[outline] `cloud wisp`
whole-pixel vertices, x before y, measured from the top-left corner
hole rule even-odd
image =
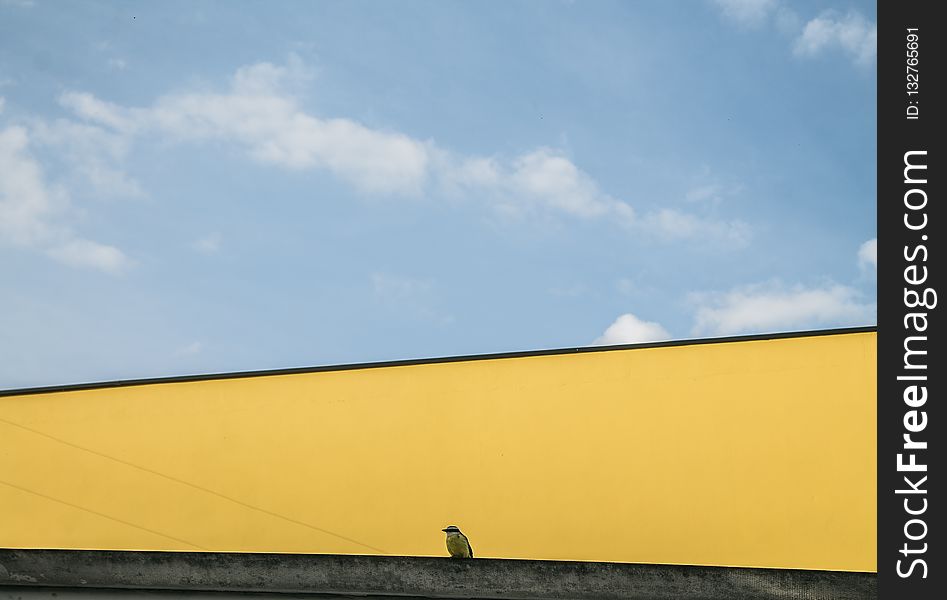
[[[712,0],[726,18],[744,27],[757,28],[763,26],[768,20],[771,14],[778,6],[777,0]]]
[[[12,126],[0,130],[0,242],[20,247],[38,249],[57,261],[71,266],[91,268],[111,273],[120,273],[132,263],[119,248],[80,237],[66,224],[71,212],[70,197],[65,188],[47,183],[42,167],[29,151],[31,139],[28,132],[24,127]]]
[[[858,263],[859,267],[863,273],[877,273],[877,238],[872,238],[861,245],[858,251]]]
[[[230,90],[223,92],[189,92],[168,94],[157,99],[150,108],[128,108],[101,100],[89,93],[67,92],[60,97],[60,103],[80,118],[128,136],[160,133],[174,140],[195,142],[218,140],[243,146],[249,155],[257,161],[290,169],[325,169],[366,192],[416,194],[421,190],[431,155],[426,143],[397,132],[374,130],[348,119],[315,117],[302,110],[296,98],[286,90],[295,82],[305,79],[305,69],[296,59],[286,67],[260,63],[240,68],[232,78]]]
[[[761,29],[772,23],[780,33],[793,38],[792,49],[794,55],[804,59],[818,57],[834,49],[842,51],[858,66],[867,67],[874,63],[877,52],[877,25],[853,9],[843,14],[836,11],[828,10],[807,21],[800,18],[791,5],[775,0],[712,0],[723,16],[728,20],[745,29]]]
[[[139,183],[125,172],[124,163],[131,147],[131,140],[126,136],[92,124],[77,122],[65,119],[57,119],[49,121],[33,120],[29,123],[29,134],[33,145],[51,150],[60,156],[72,176],[72,187],[85,189],[97,198],[137,198],[145,195]]]
[[[739,286],[725,292],[692,293],[688,300],[694,308],[694,324],[690,333],[697,337],[768,333],[835,327],[870,325],[876,322],[876,304],[866,300],[861,292],[852,287],[831,282],[820,286],[786,285],[775,281],[764,284]],[[657,322],[645,321],[630,312],[618,317],[592,345],[602,345],[635,343],[670,340],[676,338]]]
[[[786,286],[774,281],[774,283],[737,287],[727,292],[698,294],[692,295],[692,300],[698,305],[695,315],[695,324],[691,332],[697,335],[725,335],[799,330],[820,327],[831,327],[865,325],[874,323],[876,319],[876,305],[864,300],[858,290],[848,286],[832,283],[821,286],[809,287],[800,285]]]
[[[220,251],[222,243],[222,235],[218,232],[211,232],[194,241],[191,245],[193,249],[203,254],[209,255],[218,253]]]
[[[129,107],[106,101],[88,92],[70,91],[60,94],[59,103],[72,117],[46,120],[35,118],[3,130],[4,178],[1,203],[4,216],[0,240],[44,250],[50,257],[69,265],[119,272],[133,264],[120,249],[76,236],[69,226],[71,198],[87,195],[102,198],[133,198],[148,195],[124,166],[136,144],[161,143],[185,144],[222,143],[242,150],[254,162],[289,170],[321,170],[332,174],[361,194],[402,198],[444,195],[482,204],[497,215],[517,222],[549,217],[604,222],[651,241],[689,241],[733,247],[746,246],[752,234],[749,225],[739,220],[724,220],[669,206],[643,212],[604,191],[598,182],[558,149],[542,146],[508,157],[464,155],[398,131],[373,128],[348,118],[318,116],[306,111],[296,91],[311,80],[309,70],[293,55],[284,66],[261,62],[238,68],[224,90],[186,90],[160,95],[148,106]],[[29,150],[30,145],[57,159],[66,169],[55,182],[47,181],[42,164]]]
[[[867,301],[859,290],[851,286],[830,282],[815,286],[796,285],[788,286],[775,280],[768,283],[740,286],[725,292],[699,293],[691,294],[691,303],[696,306],[695,321],[692,331],[694,335],[726,335],[811,329],[819,327],[853,326],[874,324],[877,319],[876,303]],[[877,262],[877,239],[873,238],[861,245],[857,254],[859,265],[863,273],[868,269],[875,270]]]
[[[601,336],[594,341],[592,345],[611,345],[653,342],[669,340],[673,336],[662,326],[656,322],[645,321],[631,313],[626,313],[619,316],[605,331]]]
[[[798,56],[808,58],[815,57],[834,48],[839,49],[848,55],[856,64],[864,67],[873,64],[877,50],[877,26],[866,19],[859,13],[851,11],[843,16],[833,12],[827,12],[807,22],[794,44],[794,53]]]
[[[690,333],[695,336],[716,336],[793,331],[830,327],[869,325],[877,322],[877,304],[867,300],[862,292],[854,287],[831,282],[813,286],[797,285],[789,286],[777,280],[764,283],[738,286],[724,292],[696,292],[689,294],[688,302],[694,309],[694,324]],[[629,312],[618,317],[593,344],[612,344],[667,340],[674,337],[658,323],[644,321]],[[858,265],[863,274],[877,270],[877,238],[872,238],[861,245],[857,253]],[[619,291],[626,294],[632,284],[627,280],[620,280]]]
[[[739,221],[724,221],[670,208],[639,215],[631,205],[606,193],[590,175],[582,170],[561,151],[542,146],[509,158],[459,155],[431,141],[418,139],[397,131],[374,129],[347,118],[323,118],[308,113],[292,90],[308,80],[307,71],[297,58],[291,58],[285,67],[263,62],[237,69],[226,91],[177,92],[159,97],[150,107],[123,107],[84,92],[66,92],[59,102],[84,122],[130,139],[157,134],[181,143],[224,141],[242,147],[254,161],[293,170],[326,170],[365,194],[413,197],[433,192],[486,200],[497,213],[513,218],[545,213],[586,220],[601,219],[655,238],[715,240],[734,245],[746,244],[749,226]]]

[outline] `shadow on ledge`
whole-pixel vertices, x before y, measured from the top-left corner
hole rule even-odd
[[[179,598],[198,592],[230,592],[268,594],[442,598],[715,600],[758,599],[876,599],[876,574],[870,573],[668,565],[493,559],[452,560],[448,558],[254,553],[218,553],[0,549],[0,600],[81,600],[91,598],[83,589],[162,590]],[[96,597],[124,600],[141,597],[140,593],[103,592]]]

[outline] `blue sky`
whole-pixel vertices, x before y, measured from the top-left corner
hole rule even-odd
[[[866,325],[875,323],[875,36],[874,2],[747,0],[668,2],[56,2],[0,0],[0,389],[75,382]]]

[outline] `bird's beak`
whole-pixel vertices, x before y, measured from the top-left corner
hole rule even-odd
[[[446,528],[444,529],[440,530],[443,532],[447,532],[447,529]]]

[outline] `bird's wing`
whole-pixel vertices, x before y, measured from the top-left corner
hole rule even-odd
[[[475,557],[474,556],[471,545],[465,535],[465,541],[467,542],[467,546],[470,559],[471,558]]]

